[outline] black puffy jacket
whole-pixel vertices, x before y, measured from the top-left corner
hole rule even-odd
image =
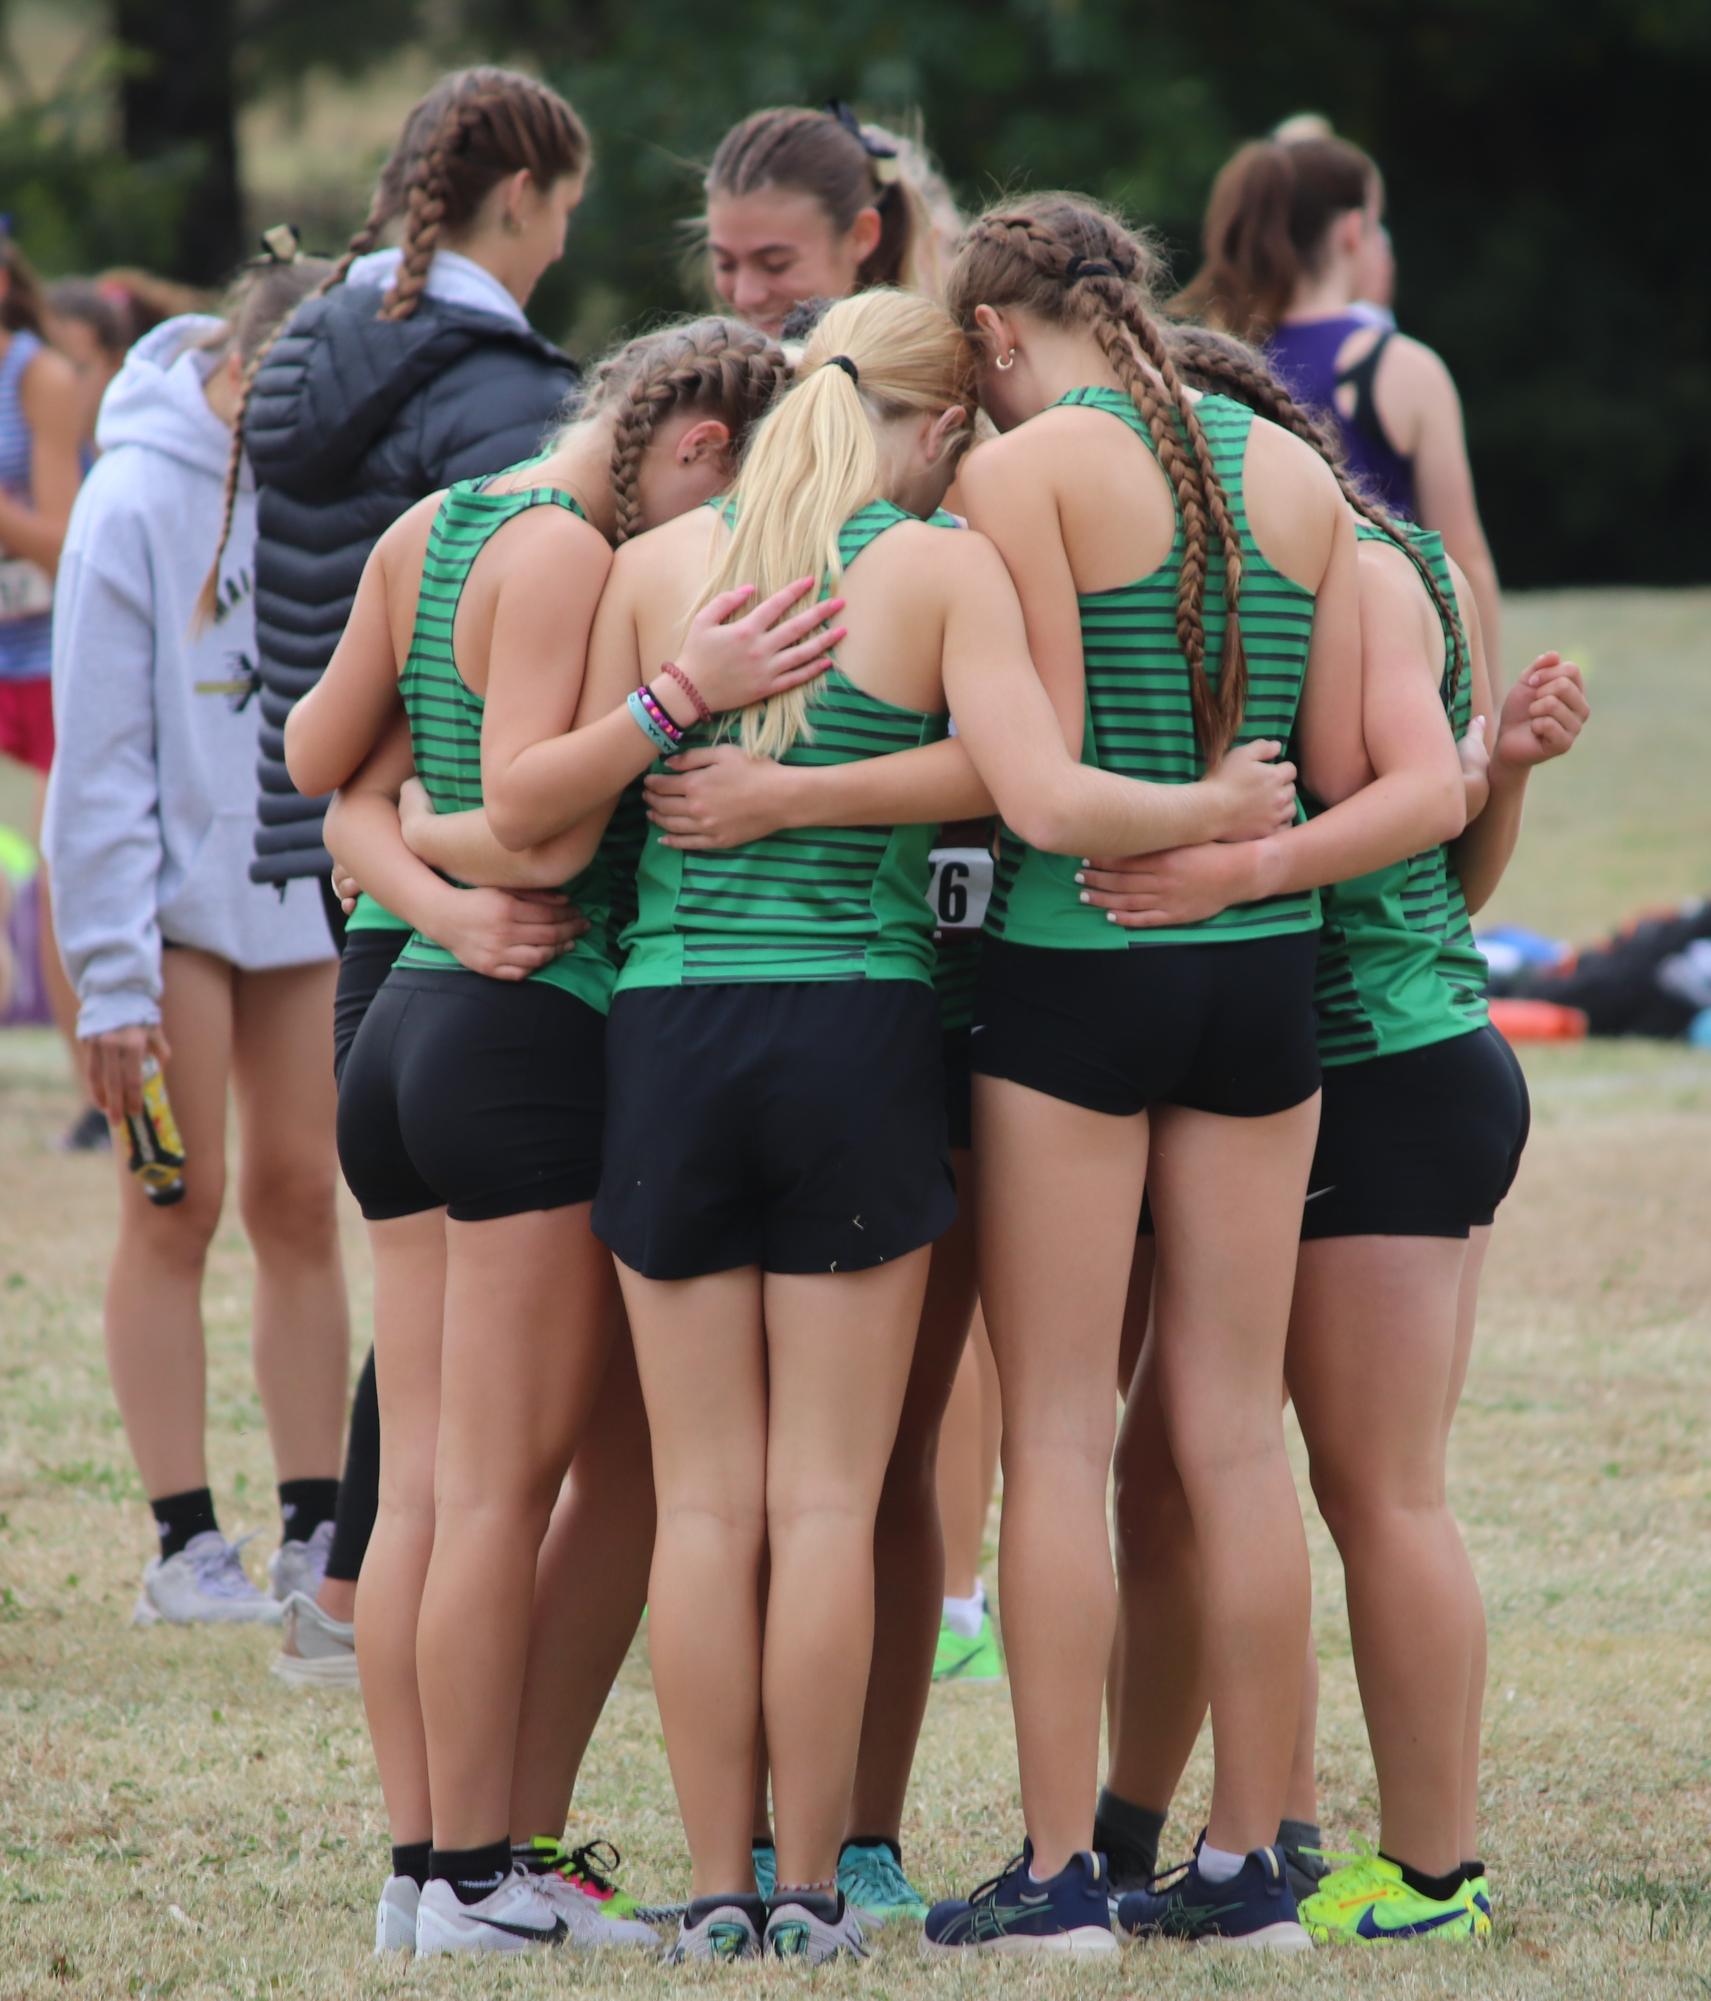
[[[331,866],[320,835],[327,800],[303,798],[292,786],[283,761],[283,730],[290,708],[323,673],[347,619],[366,559],[381,533],[415,501],[459,479],[498,470],[530,455],[579,386],[571,359],[536,334],[493,315],[423,297],[411,317],[395,324],[377,318],[378,290],[341,286],[301,307],[268,355],[251,390],[243,433],[259,491],[255,602],[261,694],[259,822],[251,877],[268,884],[324,873]]]

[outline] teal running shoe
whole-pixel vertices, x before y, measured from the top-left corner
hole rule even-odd
[[[850,1840],[843,1845],[838,1864],[837,1886],[862,1922],[878,1926],[897,1921],[921,1922],[930,1907],[904,1873],[899,1844],[888,1839]]]
[[[752,1858],[757,1894],[761,1899],[770,1902],[775,1892],[777,1881],[777,1866],[776,1849],[772,1840],[752,1842]]]

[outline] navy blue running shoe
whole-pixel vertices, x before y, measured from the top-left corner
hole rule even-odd
[[[941,1901],[930,1910],[924,1922],[923,1945],[930,1950],[972,1948],[1015,1953],[1105,1953],[1117,1949],[1110,1923],[1107,1878],[1103,1858],[1090,1852],[1079,1853],[1056,1875],[1038,1883],[1031,1875],[1032,1846],[1026,1841],[1022,1853],[999,1875],[977,1888],[969,1898]]]
[[[1273,1846],[1251,1852],[1234,1878],[1214,1884],[1201,1877],[1198,1860],[1202,1836],[1190,1861],[1154,1878],[1150,1888],[1132,1891],[1121,1899],[1116,1917],[1120,1929],[1130,1937],[1190,1940],[1221,1940],[1284,1951],[1310,1950],[1312,1941],[1301,1922],[1282,1858]]]

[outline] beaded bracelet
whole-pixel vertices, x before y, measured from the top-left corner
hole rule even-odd
[[[633,720],[662,756],[668,758],[677,754],[681,747],[681,741],[674,742],[654,719],[645,700],[641,689],[636,689],[628,696],[626,706]]]
[[[712,722],[712,713],[693,681],[677,663],[668,660],[663,663],[660,671],[671,679],[685,691],[691,701],[697,718],[704,723]]]
[[[643,702],[652,718],[677,748],[682,749],[684,740],[684,730],[664,707],[648,684],[643,684],[640,690]]]

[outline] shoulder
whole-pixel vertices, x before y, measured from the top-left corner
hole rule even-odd
[[[1421,401],[1434,400],[1457,404],[1459,400],[1453,377],[1447,365],[1435,350],[1411,336],[1395,333],[1388,342],[1380,364],[1388,388],[1403,389]]]
[[[611,553],[611,574],[613,586],[645,589],[689,574],[699,581],[730,533],[715,508],[695,507],[626,541]]]
[[[1069,453],[1079,453],[1089,443],[1118,432],[1109,413],[1082,405],[1054,405],[1010,430],[975,446],[959,468],[958,485],[990,497],[1000,492],[1012,479],[1048,479],[1063,466]]]
[[[75,410],[79,397],[78,378],[72,363],[44,342],[25,364],[20,380],[20,397],[26,413],[37,418],[64,410]]]
[[[512,517],[495,536],[491,548],[494,575],[500,584],[520,577],[546,586],[561,583],[579,593],[590,584],[597,589],[605,580],[613,564],[613,551],[603,536],[576,512],[551,504],[537,504]]]
[[[1317,449],[1278,424],[1255,413],[1248,436],[1246,470],[1248,479],[1284,486],[1303,503],[1331,514],[1340,512],[1346,506],[1335,474]]]
[[[1357,574],[1359,598],[1363,619],[1372,620],[1378,630],[1391,631],[1411,619],[1421,634],[1437,633],[1439,626],[1437,609],[1413,559],[1407,551],[1391,540],[1361,537],[1357,543]]]

